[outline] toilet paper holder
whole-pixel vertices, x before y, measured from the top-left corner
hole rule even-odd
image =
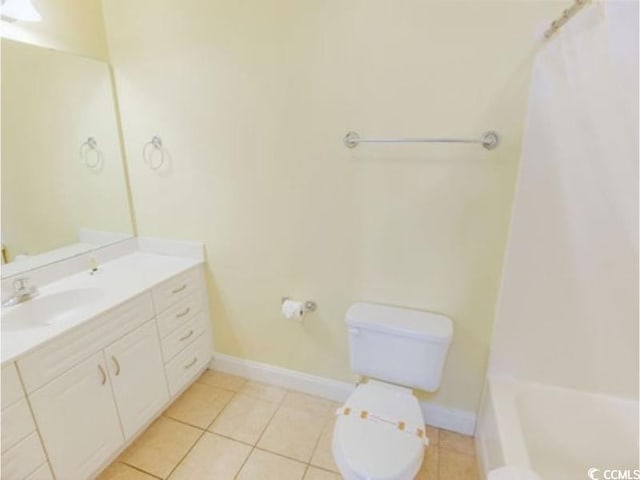
[[[317,303],[311,300],[305,300],[303,304],[303,309],[305,313],[308,312],[314,312],[317,308]],[[286,301],[292,299],[289,297],[282,297],[281,300],[281,306]]]

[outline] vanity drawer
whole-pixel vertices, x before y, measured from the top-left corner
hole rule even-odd
[[[9,480],[23,480],[41,465],[46,462],[46,458],[37,433],[38,432],[34,432],[13,447],[2,453],[1,457],[2,469],[2,478]]]
[[[26,389],[29,394],[79,363],[86,358],[108,345],[153,317],[153,307],[150,294],[145,293],[89,321],[75,329],[65,333],[48,342],[42,347],[28,354],[17,362]]]
[[[16,444],[22,439],[28,436],[32,432],[36,430],[36,427],[31,412],[27,403],[26,399],[22,399],[12,405],[2,410],[1,415],[1,446],[3,452]]]
[[[1,375],[1,406],[3,409],[20,399],[24,398],[25,394],[14,362],[9,364],[2,367],[0,375]]]
[[[164,355],[165,363],[169,361],[178,353],[200,336],[205,329],[204,318],[204,314],[198,314],[189,321],[175,330],[165,338],[162,341],[162,350]]]
[[[49,467],[48,463],[45,462],[44,464],[40,466],[37,470],[23,480],[54,480],[54,478]]]
[[[184,324],[193,318],[195,314],[199,313],[202,309],[203,298],[202,297],[202,292],[199,288],[197,291],[193,292],[166,310],[162,313],[157,315],[157,319],[160,336],[163,338],[178,327]]]
[[[157,313],[161,313],[167,308],[191,293],[199,289],[202,283],[201,278],[201,269],[198,267],[176,276],[160,284],[152,289],[153,300]]]
[[[212,356],[211,340],[207,331],[180,353],[166,365],[166,370],[171,396],[174,396],[208,364]]]

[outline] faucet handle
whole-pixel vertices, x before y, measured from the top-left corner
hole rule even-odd
[[[28,277],[18,277],[20,278],[16,278],[13,282],[14,291],[19,292],[17,291],[22,291],[27,290],[30,288],[29,283],[30,282]]]

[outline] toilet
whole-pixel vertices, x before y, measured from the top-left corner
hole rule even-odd
[[[337,413],[332,444],[334,458],[342,476],[347,480],[412,480],[421,466],[427,441],[424,420],[418,400],[411,389],[434,391],[439,387],[443,368],[453,333],[452,323],[448,316],[398,307],[357,302],[349,308],[346,316],[350,345],[350,362],[352,371],[367,378],[368,382],[359,384]]]

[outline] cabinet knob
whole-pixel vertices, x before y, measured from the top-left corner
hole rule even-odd
[[[98,368],[101,375],[101,385],[105,385],[106,383],[107,377],[104,368],[103,369],[102,365],[98,365]]]
[[[172,291],[173,294],[177,294],[186,289],[187,285],[186,283],[183,283],[181,286],[173,290]]]
[[[176,318],[180,318],[185,316],[186,315],[190,312],[190,307],[187,307],[185,310],[177,314],[176,313]]]

